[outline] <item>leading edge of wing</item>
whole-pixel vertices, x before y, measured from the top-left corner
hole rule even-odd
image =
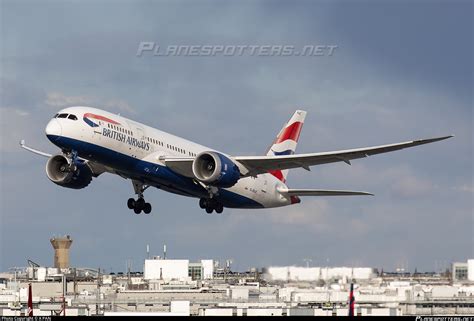
[[[33,153],[44,157],[48,157],[48,158],[52,156],[52,154],[47,153],[37,150],[26,145],[25,141],[23,138],[19,143],[21,148],[22,148],[28,151]]]
[[[290,196],[374,196],[374,194],[368,192],[358,191],[336,190],[332,190],[310,189],[282,189],[278,191],[283,194],[286,194]]]
[[[234,160],[239,162],[249,169],[248,175],[254,175],[266,172],[269,170],[280,169],[286,169],[302,167],[307,168],[310,166],[342,161],[350,164],[350,160],[393,151],[435,142],[454,137],[454,135],[426,139],[422,139],[399,143],[375,146],[362,148],[343,150],[326,152],[288,155],[272,156],[241,156],[233,157]]]
[[[237,161],[256,160],[260,160],[273,159],[278,160],[298,158],[305,158],[315,156],[330,156],[339,154],[348,153],[367,152],[376,151],[380,149],[391,149],[386,151],[389,152],[395,150],[426,144],[444,140],[455,136],[453,135],[427,139],[422,139],[405,142],[361,148],[344,150],[333,151],[316,153],[296,154],[290,155],[266,156],[240,156],[232,157]],[[381,153],[385,152],[384,150]]]

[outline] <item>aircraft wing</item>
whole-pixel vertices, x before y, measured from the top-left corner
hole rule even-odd
[[[33,153],[44,157],[48,157],[48,158],[52,156],[52,154],[46,153],[35,149],[28,146],[26,146],[25,142],[26,141],[22,139],[20,142],[20,144],[21,148],[22,148]]]
[[[279,192],[283,194],[286,194],[290,196],[343,196],[364,195],[368,195],[373,196],[373,194],[366,192],[355,191],[333,190],[308,189],[280,189]]]
[[[336,162],[344,162],[350,165],[351,160],[394,151],[440,141],[453,137],[453,135],[441,137],[417,140],[393,144],[362,148],[327,152],[303,154],[272,156],[242,156],[230,157],[236,162],[240,169],[242,177],[254,176],[274,170],[280,170],[296,168],[304,168],[308,170],[312,166]],[[195,157],[177,157],[163,156],[159,158],[172,170],[187,177],[194,177],[192,170],[192,164]]]
[[[442,137],[417,140],[393,144],[370,147],[346,150],[317,153],[271,156],[241,156],[233,157],[234,160],[244,166],[249,172],[241,172],[243,176],[255,176],[259,174],[266,173],[272,170],[282,170],[302,167],[308,170],[310,166],[318,165],[336,162],[344,162],[350,165],[350,160],[362,158],[378,154],[390,152],[402,149],[421,145],[443,140],[454,136],[451,135]]]

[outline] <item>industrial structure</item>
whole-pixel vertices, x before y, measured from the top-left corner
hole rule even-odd
[[[50,241],[55,251],[54,256],[54,267],[60,269],[65,269],[69,268],[69,250],[72,244],[72,240],[68,234],[64,237],[57,237],[50,239]]]
[[[187,259],[166,259],[165,249],[162,257],[149,255],[149,246],[143,264],[143,272],[134,272],[129,269],[124,273],[105,273],[98,269],[70,267],[64,257],[72,241],[69,236],[50,240],[56,250],[61,249],[54,267],[43,267],[29,260],[29,267],[15,268],[10,272],[0,273],[0,316],[19,316],[28,314],[28,289],[30,283],[32,288],[32,307],[34,316],[59,315],[198,315],[202,316],[223,315],[347,315],[350,304],[349,293],[355,300],[352,305],[354,315],[474,315],[474,260],[453,263],[451,273],[432,273],[384,272],[368,267],[312,267],[308,264],[304,267],[295,266],[252,268],[244,272],[236,272],[231,270],[231,259],[222,263],[209,259],[191,262]]]

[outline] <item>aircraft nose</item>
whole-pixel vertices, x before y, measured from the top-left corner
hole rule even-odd
[[[61,125],[57,119],[51,119],[49,123],[47,125],[45,129],[46,136],[53,142],[58,140],[60,137],[62,132],[62,128]]]

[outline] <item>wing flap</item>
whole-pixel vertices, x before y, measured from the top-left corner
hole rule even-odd
[[[192,166],[194,159],[193,157],[180,157],[182,158],[174,157],[162,157],[164,158],[160,158],[160,160],[164,161],[165,165],[170,169],[175,172],[186,177],[194,178],[194,175],[192,170]]]
[[[364,195],[367,196],[373,196],[374,194],[366,192],[358,191],[333,190],[310,189],[287,189],[283,190],[280,190],[281,193],[286,194],[290,196],[358,196]]]

